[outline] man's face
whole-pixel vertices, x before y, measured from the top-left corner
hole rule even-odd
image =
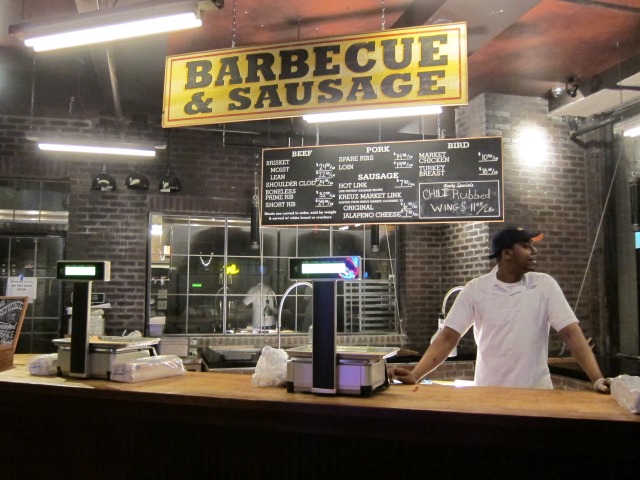
[[[511,264],[516,267],[518,267],[523,272],[535,271],[537,266],[536,258],[537,250],[534,246],[532,240],[520,242],[514,244],[509,250],[508,248],[511,258]]]

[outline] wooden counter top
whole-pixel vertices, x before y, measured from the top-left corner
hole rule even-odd
[[[222,401],[236,400],[251,403],[269,403],[278,404],[289,411],[311,405],[330,408],[338,407],[388,409],[387,416],[396,410],[409,410],[417,412],[439,412],[598,420],[640,423],[640,416],[631,414],[617,403],[611,396],[588,391],[541,390],[477,387],[458,387],[436,384],[404,385],[393,385],[386,389],[376,392],[369,398],[348,395],[328,396],[300,393],[288,393],[284,387],[256,387],[251,384],[251,375],[243,374],[188,372],[181,376],[135,383],[122,383],[97,379],[81,379],[70,377],[46,377],[30,375],[26,366],[29,356],[17,355],[13,368],[0,373],[0,382],[52,388],[62,387],[58,394],[70,395],[69,389],[93,390],[106,397],[125,397],[128,392],[134,392],[147,401],[176,405],[193,404],[216,406]]]
[[[509,471],[523,455],[555,463],[565,457],[584,462],[582,466],[592,472],[606,459],[615,457],[614,471],[620,461],[636,449],[640,431],[640,416],[629,413],[610,396],[587,391],[541,390],[427,385],[394,385],[365,398],[357,396],[324,396],[301,393],[288,393],[284,387],[254,387],[248,374],[188,372],[182,376],[129,384],[93,379],[30,376],[25,364],[29,357],[17,355],[13,368],[0,373],[0,411],[16,413],[14,431],[8,438],[24,435],[23,430],[38,429],[38,436],[28,435],[30,442],[37,438],[43,448],[59,438],[55,432],[62,431],[71,448],[98,450],[117,443],[119,452],[127,448],[135,449],[138,455],[171,458],[179,454],[195,464],[204,463],[203,457],[185,449],[193,441],[201,448],[207,447],[207,465],[214,461],[219,473],[236,478],[264,478],[265,469],[282,478],[342,478],[340,472],[368,474],[368,478],[384,478],[378,463],[392,449],[399,462],[408,462],[417,454],[442,463],[440,467],[431,466],[431,472],[446,473],[445,464],[457,461],[460,449],[480,455],[493,464],[493,471]],[[298,459],[284,471],[277,458],[246,459],[244,452],[255,442],[270,450],[284,451]],[[143,452],[137,447],[141,432],[160,439],[161,453]],[[327,456],[344,455],[347,450],[356,457],[344,458],[338,466],[316,471]],[[222,473],[220,464],[228,459],[243,465]],[[103,477],[118,478],[123,472],[112,466]],[[456,470],[474,472],[472,464],[459,464]],[[418,466],[406,466],[406,474],[419,473]],[[362,467],[363,456],[374,463]],[[26,478],[20,469],[15,478]],[[137,456],[127,468],[140,462]],[[585,457],[584,451],[596,448]],[[9,423],[15,419],[5,416]]]

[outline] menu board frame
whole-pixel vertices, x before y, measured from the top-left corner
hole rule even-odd
[[[7,369],[13,365],[13,359],[28,306],[29,297],[13,296],[0,296],[0,371]]]
[[[264,149],[262,153],[261,226],[345,225],[362,224],[439,223],[504,221],[503,155],[502,138],[494,136],[463,138],[333,145],[304,146]]]

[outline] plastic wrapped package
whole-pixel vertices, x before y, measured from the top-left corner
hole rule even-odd
[[[612,379],[611,387],[611,394],[618,403],[627,409],[632,413],[636,414],[640,413],[640,377],[623,374]]]
[[[182,375],[186,372],[181,358],[175,355],[158,355],[154,356],[122,361],[117,361],[113,363],[110,380],[115,381],[129,383],[135,383],[150,380]]]
[[[278,386],[286,384],[288,354],[282,349],[276,349],[269,346],[265,346],[262,351],[257,363],[254,374],[252,376],[252,385],[261,387],[270,386]]]
[[[30,375],[39,376],[46,376],[55,375],[57,372],[57,361],[58,355],[56,352],[51,354],[47,354],[39,355],[33,358],[28,364],[28,368]]]

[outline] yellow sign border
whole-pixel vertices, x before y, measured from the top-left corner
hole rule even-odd
[[[468,85],[466,31],[465,22],[386,30],[362,34],[320,38],[268,45],[258,45],[170,56],[166,57],[162,123],[164,128],[207,124],[294,117],[306,114],[350,110],[364,110],[408,106],[442,105],[463,105],[468,103]],[[442,57],[451,55],[455,58],[447,68],[455,73],[446,76],[441,80],[453,85],[451,94],[441,95],[429,95],[419,98],[378,98],[374,101],[364,100],[327,103],[314,102],[301,105],[283,104],[279,107],[257,108],[253,105],[255,93],[252,98],[239,96],[242,101],[251,101],[252,106],[233,111],[229,108],[215,111],[211,108],[227,100],[232,88],[228,85],[212,85],[214,76],[209,74],[212,82],[195,91],[187,91],[187,85],[196,75],[188,76],[185,68],[189,63],[217,65],[215,61],[236,59],[245,59],[249,56],[261,56],[290,51],[336,46],[361,45],[365,42],[375,41],[376,49],[372,54],[379,55],[381,41],[422,36],[446,35],[446,48],[439,45],[445,52]],[[247,90],[257,85],[259,90],[283,88],[283,80],[248,84],[243,82],[247,79],[245,69],[241,84],[237,75],[234,91]],[[385,74],[395,77],[416,74],[416,61],[407,67],[395,70],[375,66],[381,71],[375,75],[380,78]],[[358,77],[341,73],[332,81],[342,83],[342,80],[373,77]],[[309,74],[295,81],[326,80],[326,76],[318,77]],[[358,52],[358,62],[362,53],[366,63],[368,53],[361,48]],[[381,91],[381,85],[371,80],[371,85],[377,92]],[[336,63],[334,67],[347,71],[347,67],[342,63]],[[230,75],[228,71],[224,74],[219,70],[219,79]],[[282,71],[275,69],[275,74],[281,77]],[[187,112],[189,105],[192,111]]]

